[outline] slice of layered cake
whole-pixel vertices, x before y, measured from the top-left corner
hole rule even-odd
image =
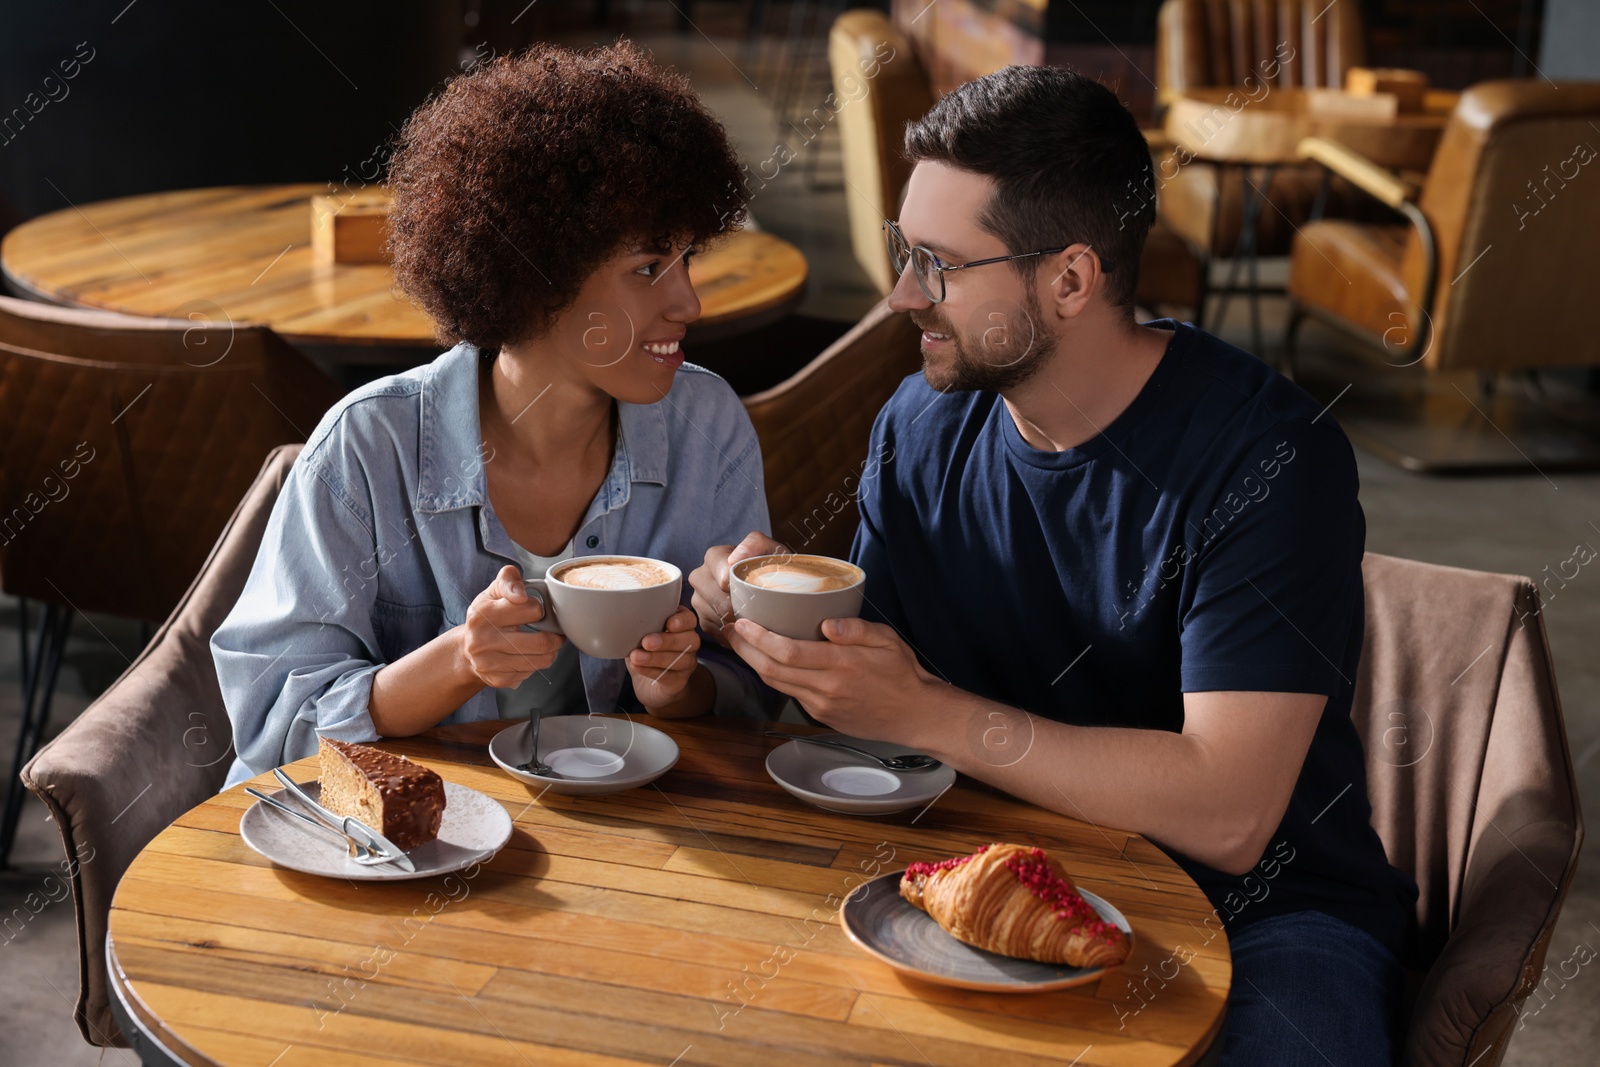
[[[398,848],[408,851],[436,839],[446,804],[443,780],[433,771],[407,759],[368,746],[319,738],[321,805],[338,816],[355,818],[390,840]]]

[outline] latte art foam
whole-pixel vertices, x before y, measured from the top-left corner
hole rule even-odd
[[[833,591],[853,585],[857,579],[857,572],[849,565],[819,558],[794,558],[767,561],[750,568],[741,574],[741,578],[750,585],[775,591],[804,593]]]
[[[671,580],[671,574],[659,565],[644,560],[612,559],[601,559],[573,564],[563,568],[555,577],[561,582],[573,586],[595,589],[621,590],[647,588],[663,584]]]

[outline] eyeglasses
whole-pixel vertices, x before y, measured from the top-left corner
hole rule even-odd
[[[987,258],[954,265],[944,264],[928,247],[910,245],[892,220],[884,220],[883,226],[893,266],[897,276],[902,275],[909,263],[913,268],[916,281],[927,299],[933,303],[941,303],[946,297],[944,273],[952,271],[1035,256],[1057,254],[1072,245],[1019,254]],[[1107,274],[1115,269],[1111,260],[1100,257],[1101,269]]]

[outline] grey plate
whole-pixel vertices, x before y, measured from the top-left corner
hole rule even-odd
[[[501,730],[489,743],[489,754],[496,764],[513,777],[559,794],[590,795],[613,793],[643,786],[669,771],[679,759],[679,750],[672,738],[659,730],[631,719],[578,715],[558,715],[544,718],[539,741],[541,759],[558,773],[559,777],[540,776],[515,769],[528,751],[529,721]]]
[[[899,971],[934,983],[981,991],[1017,993],[1055,991],[1095,980],[1113,968],[1073,968],[998,955],[969,946],[950,935],[930,916],[901,897],[898,888],[903,872],[889,873],[862,884],[841,904],[840,921],[849,938],[864,950]],[[1131,925],[1120,911],[1095,894],[1078,887],[1078,891],[1103,920],[1117,925],[1132,939]]]
[[[274,863],[303,873],[361,881],[394,881],[416,879],[449,873],[489,859],[509,840],[513,820],[499,803],[477,790],[446,781],[444,785],[446,805],[437,839],[407,852],[416,869],[412,873],[390,864],[370,866],[354,863],[336,837],[310,827],[258,801],[243,813],[240,824],[241,836],[247,845]],[[268,794],[290,806],[301,807],[294,797],[281,788]],[[314,799],[320,798],[320,782],[302,783],[302,788]]]
[[[913,809],[930,803],[955,782],[956,774],[948,765],[925,771],[894,772],[852,753],[792,740],[772,750],[766,758],[766,769],[770,777],[792,795],[826,810],[848,814],[882,815]],[[902,744],[860,739],[834,733],[811,736],[835,738],[877,754],[888,756],[909,752]]]

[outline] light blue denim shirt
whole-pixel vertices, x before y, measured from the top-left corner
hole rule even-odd
[[[225,783],[230,786],[269,769],[315,753],[318,735],[357,743],[378,739],[367,705],[376,672],[464,620],[469,605],[506,564],[518,562],[511,541],[487,496],[479,416],[479,351],[463,343],[420,368],[370,383],[349,394],[324,416],[288,474],[243,593],[210,642],[238,756]],[[769,530],[758,441],[742,403],[721,377],[686,362],[665,399],[650,405],[618,404],[620,429],[611,467],[573,539],[576,555],[635,554],[670,561],[684,572],[683,601],[692,594],[686,578],[711,545],[738,543],[750,530]],[[728,651],[707,645],[699,654],[716,681],[715,713],[761,715],[772,698],[750,669]],[[624,661],[579,658],[590,711],[617,712],[627,680]],[[442,721],[452,723],[498,718],[494,689],[484,689]]]

